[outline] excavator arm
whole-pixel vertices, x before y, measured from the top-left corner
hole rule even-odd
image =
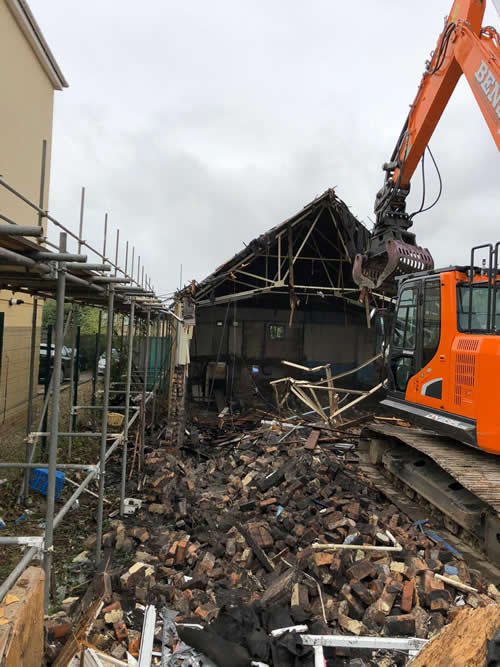
[[[382,165],[385,173],[384,185],[377,194],[375,204],[376,221],[369,247],[365,253],[356,256],[353,269],[353,279],[363,290],[381,288],[393,293],[397,275],[433,268],[433,260],[429,251],[416,245],[415,235],[409,229],[413,223],[412,216],[406,212],[406,199],[410,190],[411,179],[461,75],[465,75],[497,146],[500,151],[500,48],[499,35],[493,27],[481,27],[487,0],[456,0],[423,75],[418,91],[389,162]]]

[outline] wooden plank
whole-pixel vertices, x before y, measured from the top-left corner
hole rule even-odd
[[[322,417],[325,422],[328,422],[328,417],[324,411],[322,406],[315,392],[314,388],[309,388],[310,393],[313,400],[316,405],[317,405],[319,413]]]
[[[318,371],[330,366],[329,364],[325,365],[321,365],[313,368],[304,366],[296,363],[284,360],[282,360],[281,363],[288,366],[292,367],[308,372],[318,372]]]
[[[77,653],[80,648],[80,643],[86,636],[90,630],[103,605],[102,599],[97,599],[90,607],[87,613],[80,622],[71,637],[66,643],[54,663],[53,667],[66,667],[72,659]]]
[[[362,395],[366,394],[366,391],[354,389],[335,387],[334,392],[349,394],[358,395]],[[309,384],[301,382],[293,382],[303,388],[311,388],[315,390],[330,391],[327,386],[322,386],[314,384]]]
[[[352,544],[316,543],[311,544],[313,550],[318,551],[352,550],[391,552],[398,552],[402,551],[403,547],[399,545],[395,546],[375,546],[371,544],[355,545]]]
[[[366,394],[355,399],[351,402],[345,406],[335,412],[332,416],[335,417],[352,407],[356,404],[363,400],[377,391],[383,386],[383,381],[370,390]]]
[[[240,523],[236,522],[235,526],[240,533],[245,539],[248,545],[252,550],[254,554],[259,561],[265,569],[269,572],[274,572],[275,566],[262,549],[257,543],[251,536],[250,534]]]
[[[43,659],[44,645],[44,571],[38,567],[28,567],[20,577],[9,593],[19,600],[1,607],[4,617],[8,622],[0,626],[0,664],[8,666],[15,665],[40,665]]]
[[[280,406],[280,402],[278,390],[276,386],[276,385],[273,384],[274,395],[275,395],[276,406],[279,412]]]
[[[325,368],[328,389],[329,407],[330,420],[332,420],[335,412],[337,408],[337,403],[331,371],[330,366]]]
[[[338,431],[343,431],[352,427],[360,425],[372,420],[373,418],[373,414],[367,414],[369,415],[364,415],[358,418],[345,422],[336,426],[335,431],[340,430]]]
[[[292,392],[300,399],[305,403],[305,405],[315,412],[320,416],[321,416],[319,412],[318,411],[317,406],[301,391],[296,387],[292,385],[291,388],[290,386]]]
[[[465,592],[478,593],[478,589],[472,587],[449,577],[434,573],[434,575],[438,580],[442,581],[447,584],[456,588],[461,591]]]

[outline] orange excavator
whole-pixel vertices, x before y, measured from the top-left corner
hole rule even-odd
[[[415,235],[410,232],[414,216],[406,212],[406,204],[411,178],[428,149],[428,143],[461,75],[465,75],[497,146],[500,150],[500,38],[494,27],[482,27],[486,0],[456,0],[423,75],[417,94],[390,160],[383,167],[385,180],[375,202],[376,222],[368,249],[364,255],[356,256],[352,276],[364,293],[377,290],[397,296],[386,350],[387,396],[381,403],[413,425],[406,427],[388,422],[373,424],[364,430],[373,463],[381,464],[443,513],[450,528],[457,534],[464,532],[483,548],[491,560],[500,566],[500,457],[500,413],[500,243],[472,248],[470,265],[435,269],[429,250],[416,245]]]

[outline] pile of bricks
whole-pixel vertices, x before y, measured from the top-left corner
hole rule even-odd
[[[437,545],[392,504],[366,478],[353,459],[333,446],[323,445],[311,429],[302,429],[281,442],[284,432],[260,427],[236,444],[200,447],[199,456],[183,455],[167,447],[150,450],[146,458],[147,481],[142,508],[132,520],[114,521],[104,538],[105,548],[128,555],[133,563],[125,569],[116,566],[110,573],[114,592],[91,641],[108,647],[118,657],[120,648],[138,640],[132,612],[137,605],[153,604],[177,611],[177,620],[211,623],[227,605],[256,605],[260,610],[284,605],[295,623],[319,623],[323,633],[432,637],[464,607],[476,608],[499,602],[499,592],[445,547]],[[325,544],[341,545],[336,551],[321,548]],[[337,657],[349,654],[346,650],[337,652]]]

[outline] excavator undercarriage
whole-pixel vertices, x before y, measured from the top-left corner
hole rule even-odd
[[[480,548],[494,565],[500,566],[500,459],[493,455],[489,455],[427,430],[414,427],[404,427],[387,423],[376,423],[364,428],[362,436],[368,443],[371,463],[382,467],[417,494],[439,510],[444,516],[447,529]]]

